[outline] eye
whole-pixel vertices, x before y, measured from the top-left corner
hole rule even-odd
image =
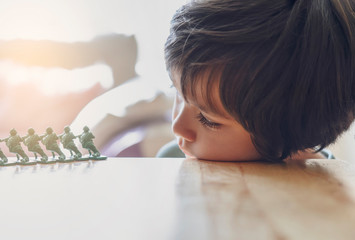
[[[221,124],[213,122],[209,120],[200,112],[196,117],[202,125],[207,127],[211,129],[217,129],[221,127]]]

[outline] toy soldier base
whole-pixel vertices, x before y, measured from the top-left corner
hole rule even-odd
[[[75,161],[79,161],[94,160],[98,161],[102,160],[106,160],[108,158],[105,156],[95,156],[88,154],[85,155],[80,158],[75,160]]]
[[[89,155],[84,155],[79,158],[76,158],[75,161],[85,161],[90,160],[90,159]]]
[[[0,166],[13,166],[21,164],[20,163],[16,161],[14,162],[6,161],[6,162],[2,160],[0,162]]]
[[[65,163],[73,162],[76,160],[73,158],[66,158],[64,159],[60,158],[56,160],[56,162]]]
[[[18,164],[21,165],[36,165],[37,163],[37,161],[33,161],[27,160],[29,161],[19,161]]]
[[[89,158],[92,160],[97,160],[97,161],[101,160],[105,160],[108,158],[105,156],[100,156],[102,155],[98,156],[90,156]]]
[[[37,160],[36,163],[45,164],[53,164],[57,162],[57,160],[55,159],[47,159],[49,160],[43,159],[39,159],[41,160]]]

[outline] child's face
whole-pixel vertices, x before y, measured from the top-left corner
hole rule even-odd
[[[215,113],[208,109],[202,98],[201,88],[197,86],[196,93],[196,98],[187,95],[187,102],[181,94],[180,81],[180,74],[172,74],[172,81],[177,90],[173,110],[173,116],[172,123],[173,131],[177,138],[180,149],[188,156],[200,159],[222,161],[244,161],[261,159],[252,142],[249,133],[225,111],[218,95],[218,87],[213,88],[212,95],[217,107],[222,114]],[[201,83],[204,84],[202,79]]]

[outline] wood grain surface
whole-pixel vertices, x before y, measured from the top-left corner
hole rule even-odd
[[[260,162],[238,163],[204,161],[187,159],[129,158],[111,158],[98,162],[92,161],[44,165],[0,167],[0,235],[2,239],[152,239],[204,239],[235,239],[239,240],[276,239],[314,240],[335,239],[346,240],[355,239],[355,164],[339,160],[313,160],[289,162],[282,164],[273,164]]]

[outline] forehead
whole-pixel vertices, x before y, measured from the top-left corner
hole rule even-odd
[[[181,71],[175,71],[171,73],[171,79],[174,85],[180,92],[183,96],[186,101],[196,106],[204,112],[210,114],[230,119],[232,118],[230,114],[226,111],[221,101],[220,96],[219,86],[221,71],[212,71],[206,70],[193,75],[188,75],[182,78]]]

